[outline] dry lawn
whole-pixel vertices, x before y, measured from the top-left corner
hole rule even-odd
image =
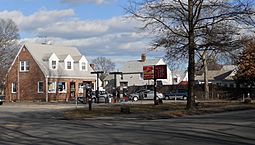
[[[222,112],[239,110],[250,109],[255,109],[255,105],[254,103],[250,104],[236,103],[226,102],[219,102],[215,103],[209,102],[211,103],[199,103],[196,110],[190,111],[185,110],[185,105],[187,104],[181,103],[165,103],[160,105],[146,104],[110,104],[102,105],[92,108],[92,111],[89,111],[87,107],[86,108],[82,108],[71,110],[65,112],[65,117],[69,119],[86,119],[90,118],[95,119],[104,118],[104,119],[108,118],[113,119],[126,119],[130,118],[143,119],[154,119],[171,118],[185,116],[185,115],[204,114]],[[130,113],[123,113],[120,111],[122,106],[129,107],[130,109]]]

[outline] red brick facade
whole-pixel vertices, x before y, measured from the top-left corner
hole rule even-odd
[[[20,51],[9,71],[7,75],[6,82],[5,90],[6,96],[6,101],[41,101],[66,101],[73,100],[76,96],[80,96],[83,94],[79,94],[79,83],[81,83],[84,81],[90,82],[95,84],[95,81],[91,80],[71,79],[62,79],[55,78],[57,79],[46,78],[45,76],[38,65],[29,52],[24,46]],[[25,71],[25,72],[20,71],[20,62],[22,61],[28,61],[29,63],[29,71]],[[48,83],[50,82],[56,82],[56,92],[54,93],[48,93]],[[66,92],[64,93],[60,93],[57,86],[58,82],[65,82],[66,84]],[[43,90],[42,92],[38,92],[38,82],[42,82],[43,84]],[[13,84],[16,84],[16,92],[12,91]],[[75,88],[72,90],[73,92],[71,93],[71,84],[75,84]]]

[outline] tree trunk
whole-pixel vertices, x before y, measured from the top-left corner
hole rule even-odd
[[[204,72],[204,99],[207,100],[209,99],[209,91],[208,76],[208,72],[207,61],[206,56],[207,52],[205,50],[204,53],[202,55],[203,64],[204,68],[203,66]]]
[[[188,49],[189,49],[188,53],[189,58],[188,67],[188,95],[186,109],[189,110],[194,110],[195,108],[195,99],[194,92],[195,76],[194,71],[195,73],[195,41],[194,32],[193,15],[193,2],[192,0],[188,0],[189,19],[189,40]]]

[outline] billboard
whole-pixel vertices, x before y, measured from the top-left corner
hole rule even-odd
[[[154,77],[154,66],[143,66],[143,76],[144,80],[147,80],[155,78]]]
[[[155,79],[167,79],[167,66],[165,65],[155,65],[154,68],[154,75]]]
[[[165,65],[155,65],[153,66],[144,66],[143,69],[144,76],[144,80],[152,79],[156,78],[154,79],[167,79],[167,66]]]

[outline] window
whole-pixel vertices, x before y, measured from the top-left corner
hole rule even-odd
[[[56,82],[48,82],[48,92],[51,93],[56,93]]]
[[[67,69],[70,69],[68,70],[72,69],[72,62],[71,61],[67,61]]]
[[[25,71],[29,71],[29,62],[27,61],[20,61],[20,71],[25,72]]]
[[[39,81],[41,82],[38,82],[38,93],[43,93],[43,82]]]
[[[12,93],[16,93],[17,92],[17,88],[16,83],[12,83]]]
[[[57,63],[54,59],[51,63],[52,70],[53,69],[57,69]]]
[[[83,83],[79,83],[79,88],[78,92],[81,93],[83,93],[84,87],[83,88]]]
[[[67,91],[66,82],[58,82],[58,92],[61,93],[66,93]]]
[[[81,70],[86,70],[86,62],[81,62]]]

